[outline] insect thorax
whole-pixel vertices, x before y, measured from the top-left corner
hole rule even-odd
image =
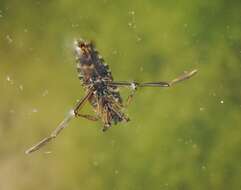
[[[113,81],[111,73],[107,64],[105,64],[103,59],[95,48],[93,44],[88,42],[82,41],[78,41],[75,48],[76,52],[76,58],[78,75],[80,80],[84,83],[91,83],[95,81],[105,80],[109,81]]]
[[[110,70],[107,64],[105,64],[104,59],[99,54],[92,43],[91,42],[87,42],[83,40],[80,40],[75,43],[76,59],[78,76],[82,83],[82,84],[85,88],[89,88],[90,86],[94,87],[95,91],[94,92],[98,97],[103,96],[108,96],[112,95],[118,102],[122,102],[119,92],[117,87],[113,87],[109,86],[106,85],[107,82],[113,81],[113,78]]]

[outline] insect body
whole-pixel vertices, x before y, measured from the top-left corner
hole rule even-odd
[[[76,55],[77,69],[81,82],[87,93],[90,91],[93,91],[88,99],[97,114],[96,120],[101,119],[104,124],[103,131],[107,130],[113,123],[115,124],[122,121],[129,121],[128,117],[122,112],[123,104],[122,98],[121,98],[118,87],[110,84],[114,80],[107,64],[105,64],[103,59],[96,50],[92,43],[87,42],[83,40],[79,40],[75,42],[75,51]],[[76,109],[76,115],[83,116],[83,115],[78,114]],[[87,118],[93,118],[95,117],[85,116]]]
[[[185,73],[169,82],[149,82],[141,83],[133,81],[134,82],[118,81],[114,81],[111,73],[108,67],[104,62],[103,58],[99,54],[92,43],[81,39],[74,42],[78,75],[85,90],[86,94],[74,107],[65,118],[58,126],[50,135],[51,136],[45,138],[35,145],[28,149],[25,153],[28,154],[35,151],[39,149],[44,145],[49,142],[53,139],[66,127],[70,120],[76,117],[81,117],[85,118],[89,120],[96,121],[101,120],[103,123],[103,131],[105,131],[113,125],[123,121],[129,121],[129,119],[122,111],[125,106],[121,97],[119,91],[118,87],[128,87],[132,90],[131,94],[127,97],[127,106],[133,98],[134,93],[138,88],[147,87],[170,87],[193,76],[193,75],[197,73],[197,70],[193,70]],[[85,114],[80,113],[81,109],[88,100],[96,112],[96,116]]]

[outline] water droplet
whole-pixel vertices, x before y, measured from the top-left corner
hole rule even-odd
[[[143,39],[141,37],[137,36],[136,38],[136,42],[139,42]]]
[[[6,79],[12,86],[14,83],[12,79],[11,79],[9,75],[8,76],[7,74]]]
[[[33,113],[37,113],[39,111],[35,108],[33,108],[32,111]]]
[[[203,171],[207,170],[207,167],[206,166],[202,166],[201,168]]]
[[[133,11],[129,11],[128,14],[134,16],[135,15],[135,11],[131,10]]]
[[[10,77],[8,75],[6,78],[7,81],[11,81]]]
[[[130,21],[128,24],[129,27],[132,27],[133,25],[132,21],[131,23]]]
[[[47,96],[49,92],[47,89],[43,91],[45,92],[42,93],[42,96]]]
[[[19,85],[20,92],[21,91],[23,91],[23,85]]]
[[[6,35],[6,40],[7,38],[8,43],[12,43],[13,41],[13,39],[9,36],[11,35]]]

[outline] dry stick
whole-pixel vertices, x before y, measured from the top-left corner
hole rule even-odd
[[[52,140],[56,138],[59,133],[65,128],[66,128],[69,122],[75,117],[77,112],[83,105],[86,101],[91,95],[92,94],[92,90],[90,90],[86,96],[78,102],[74,108],[70,110],[68,114],[64,119],[58,126],[50,135],[50,136],[43,139],[39,142],[25,151],[25,154],[29,154],[38,150],[43,146]]]

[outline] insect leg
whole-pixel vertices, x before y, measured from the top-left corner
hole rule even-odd
[[[138,88],[132,88],[131,91],[131,93],[127,98],[125,105],[125,107],[129,106],[132,101],[137,89]]]
[[[198,71],[199,70],[195,69],[189,72],[184,72],[183,74],[178,77],[174,79],[169,83],[170,85],[171,86],[177,83],[188,79],[195,75]]]
[[[77,115],[80,109],[83,107],[84,103],[86,103],[86,102],[91,96],[93,92],[94,91],[90,90],[85,97],[78,102],[75,106],[73,110],[74,110],[75,115]]]
[[[27,154],[29,154],[40,149],[43,146],[52,140],[56,138],[59,133],[65,128],[66,128],[68,124],[76,115],[76,110],[79,110],[84,104],[92,94],[93,92],[91,89],[86,96],[79,101],[64,119],[58,126],[50,135],[39,142],[24,152]]]
[[[195,75],[197,72],[196,68],[195,70],[189,71],[191,72],[186,72],[178,77],[174,79],[169,82],[162,82],[164,81],[158,82],[152,82],[140,83],[133,81],[135,82],[110,82],[107,84],[111,86],[128,87],[134,88],[141,87],[170,87],[177,83],[188,79]]]
[[[96,116],[89,115],[87,114],[83,114],[77,113],[77,116],[82,117],[89,120],[93,121],[97,121],[100,119]]]
[[[104,125],[102,131],[104,132],[108,130],[110,127],[111,129],[111,124],[110,119],[111,121],[109,110],[108,112],[108,108],[109,107],[105,106],[103,112],[103,119],[102,117]]]
[[[110,109],[111,110],[117,115],[119,115],[117,116],[126,122],[130,121],[130,120],[125,114],[120,111],[119,110],[117,106],[115,105],[117,104],[112,104],[111,106],[110,104],[108,105]]]
[[[79,112],[83,105],[77,105],[75,111],[74,111],[76,118],[77,116],[80,117],[93,121],[97,121],[100,119],[96,116],[94,116],[87,114],[83,114],[79,113]],[[92,94],[91,94],[86,98],[88,99]]]

